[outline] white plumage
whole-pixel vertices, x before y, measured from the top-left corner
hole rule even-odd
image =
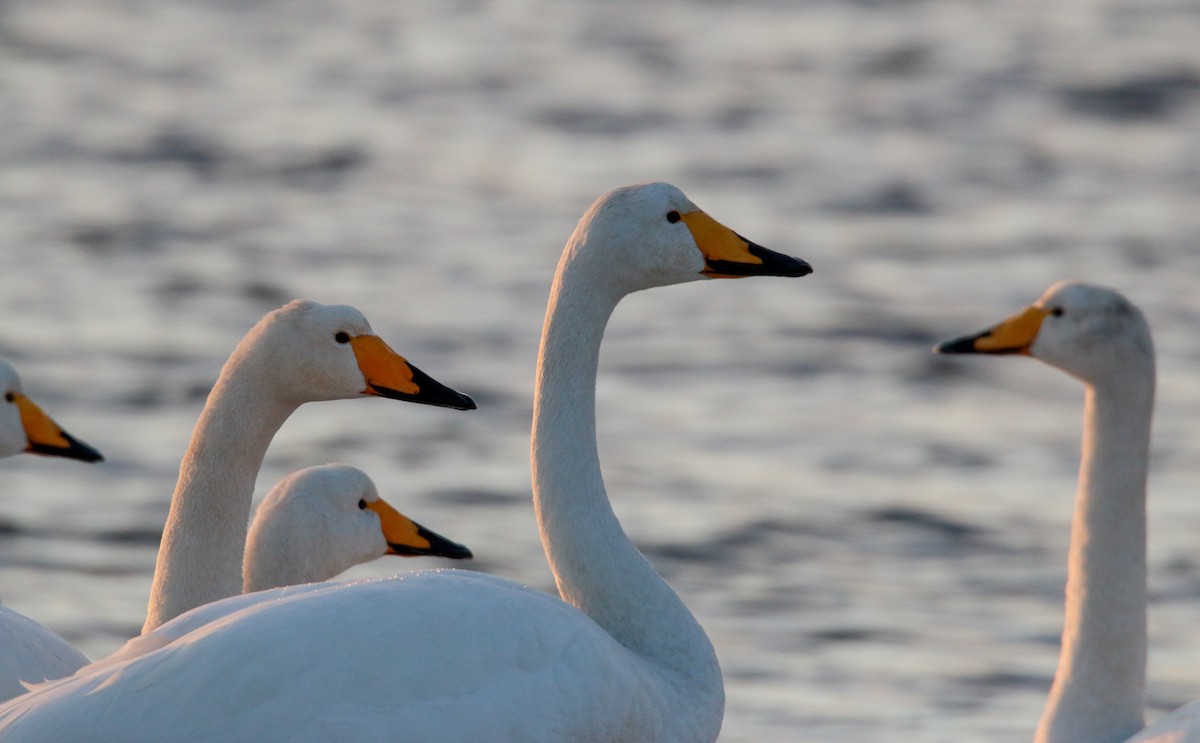
[[[949,353],[1013,353],[1033,356],[1083,381],[1086,390],[1082,455],[1070,546],[1064,625],[1058,669],[1035,739],[1039,743],[1200,743],[1200,723],[1194,704],[1186,706],[1142,731],[1147,643],[1146,626],[1146,490],[1151,424],[1155,393],[1155,356],[1150,330],[1141,312],[1115,290],[1089,284],[1064,281],[1053,286],[1031,307],[985,332],[940,345],[937,350]]]
[[[535,504],[545,547],[564,601],[498,578],[458,571],[434,571],[380,580],[310,585],[236,597],[198,610],[205,615],[190,633],[191,613],[138,641],[127,660],[112,659],[0,707],[0,738],[6,741],[215,740],[292,741],[586,742],[691,743],[716,740],[723,711],[723,685],[713,648],[693,616],[625,536],[607,501],[596,455],[594,389],[600,341],[608,317],[622,296],[635,290],[715,276],[807,274],[808,264],[759,248],[712,220],[671,185],[647,184],[615,190],[600,198],[585,215],[565,249],[552,289],[539,362],[532,447]],[[151,649],[159,632],[172,634],[161,647]]]
[[[6,607],[0,607],[0,701],[26,692],[22,682],[37,682],[67,676],[89,662],[84,655],[55,633],[22,614]],[[23,393],[19,375],[6,361],[0,362],[0,458],[22,453],[35,453],[94,461],[102,459],[99,452],[68,435]]]
[[[375,335],[365,317],[355,308],[297,300],[264,316],[239,343],[223,367],[195,427],[181,466],[159,552],[143,633],[192,608],[242,592],[243,561],[253,489],[265,453],[276,431],[302,403],[377,396],[466,409],[475,408],[471,399],[445,387],[413,367]]]
[[[406,556],[429,555],[460,559],[472,557],[469,550],[408,519],[379,496],[376,485],[364,471],[344,463],[309,467],[290,474],[275,485],[259,505],[249,530],[243,568],[245,593],[279,587],[329,580],[354,566],[388,554]]]

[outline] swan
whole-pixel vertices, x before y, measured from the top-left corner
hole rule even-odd
[[[244,590],[242,599],[215,602],[189,611],[152,632],[132,639],[114,654],[91,666],[95,668],[147,653],[239,608],[265,599],[255,593],[281,587],[292,587],[325,581],[358,564],[389,554],[404,556],[430,555],[465,560],[474,557],[468,548],[443,537],[408,519],[379,497],[375,484],[365,472],[348,464],[328,464],[295,471],[278,482],[260,504],[249,531],[244,562]],[[287,593],[271,592],[271,599]]]
[[[1146,654],[1146,487],[1155,383],[1155,355],[1149,327],[1141,312],[1116,290],[1082,282],[1060,282],[1050,287],[1037,302],[1020,313],[983,332],[940,344],[934,351],[945,354],[976,353],[1029,355],[1064,371],[1083,382],[1086,389],[1081,462],[1070,543],[1063,633],[1058,668],[1035,738],[1036,743],[1200,742],[1200,720],[1195,703],[1176,711],[1142,732]]]
[[[0,606],[0,701],[25,692],[22,681],[40,681],[65,677],[88,663],[87,658],[60,636],[24,615],[9,608]],[[23,393],[20,379],[14,367],[0,359],[0,389],[3,393],[3,400],[0,404],[0,457],[7,457],[22,453],[32,453],[76,459],[88,462],[102,461],[103,457],[97,450],[66,433],[27,396]]]
[[[188,610],[242,592],[242,564],[255,479],[270,441],[286,419],[304,402],[377,396],[462,409],[475,409],[473,400],[442,385],[408,363],[374,333],[365,317],[354,307],[297,300],[267,314],[243,338],[224,365],[196,425],[182,462],[159,549],[143,634]]]
[[[426,571],[385,579],[311,584],[234,597],[186,614],[135,644],[204,614],[201,626],[147,652],[129,654],[43,686],[0,707],[0,740],[31,741],[253,740],[258,741],[438,741],[442,743],[697,742],[716,740],[723,713],[723,684],[714,649],[694,616],[627,538],[612,511],[601,478],[595,438],[595,385],[600,342],[609,316],[623,296],[633,291],[705,278],[763,275],[802,276],[812,272],[807,263],[763,249],[719,224],[668,183],[651,183],[619,188],[600,197],[584,215],[564,250],[551,290],[538,361],[531,449],[535,509],[544,546],[562,599],[500,578],[461,570]]]
[[[404,556],[432,555],[458,559],[471,558],[470,550],[408,519],[379,496],[377,487],[365,472],[348,464],[330,464],[306,468],[289,474],[273,487],[258,507],[248,533],[243,569],[243,592],[247,593],[279,587],[327,580],[358,564],[389,554]]]

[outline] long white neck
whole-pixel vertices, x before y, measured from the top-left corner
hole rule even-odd
[[[256,374],[236,374],[231,361],[222,372],[195,427],[189,447],[184,457],[161,541],[143,634],[195,607],[242,592],[242,561],[254,486],[264,455],[275,433],[298,405],[278,400],[256,382]]]
[[[722,709],[723,687],[712,645],[688,609],[625,535],[611,507],[602,481],[595,436],[595,386],[600,344],[607,321],[623,293],[604,283],[596,273],[604,267],[564,257],[553,284],[542,337],[534,398],[532,449],[533,497],[543,545],[562,598],[585,613],[623,645],[645,660],[684,697],[679,703],[701,710]],[[698,726],[712,726],[713,738],[720,724],[720,713],[714,719],[695,720]]]
[[[1069,554],[1064,631],[1057,674],[1036,737],[1037,743],[1104,743],[1124,741],[1142,728],[1146,651],[1146,486],[1155,375],[1151,366],[1149,373],[1128,376],[1119,384],[1087,387],[1081,465]]]

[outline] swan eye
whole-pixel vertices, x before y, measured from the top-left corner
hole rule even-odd
[[[1057,307],[1052,308],[1050,312],[1051,316],[1060,317],[1065,314],[1065,310],[1060,306],[1055,306]]]
[[[365,499],[360,499],[358,502],[358,508],[361,510],[365,510],[367,507],[367,503]]]
[[[349,343],[351,339],[349,334],[343,331],[338,331],[334,337],[336,342],[340,344],[344,344]]]
[[[680,212],[673,210],[668,212],[666,216],[667,221],[673,224],[679,222],[682,218]]]
[[[6,392],[5,396],[5,400],[10,403],[15,401],[15,393],[11,392]]]

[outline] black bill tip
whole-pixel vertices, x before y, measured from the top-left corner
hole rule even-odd
[[[750,254],[762,262],[755,264],[722,260],[707,260],[705,273],[722,276],[750,277],[754,276],[800,277],[813,273],[813,268],[807,261],[770,250],[748,240],[738,234],[738,237],[746,242]]]
[[[98,450],[83,442],[73,437],[64,431],[60,431],[60,435],[68,443],[66,447],[33,442],[29,444],[27,451],[36,454],[74,459],[86,462],[104,462],[104,457]]]
[[[933,352],[937,354],[948,354],[946,355],[976,353],[975,342],[980,336],[977,334],[946,341],[939,343],[933,348]]]
[[[418,534],[430,544],[428,548],[418,548],[407,545],[402,545],[389,543],[389,553],[404,556],[433,556],[454,559],[473,559],[473,553],[466,546],[448,539],[416,523]]]
[[[370,389],[382,397],[462,410],[475,410],[477,406],[471,397],[456,391],[438,382],[414,366],[409,364],[412,375],[412,382],[417,386],[419,391],[415,393],[407,393],[370,383]]]

